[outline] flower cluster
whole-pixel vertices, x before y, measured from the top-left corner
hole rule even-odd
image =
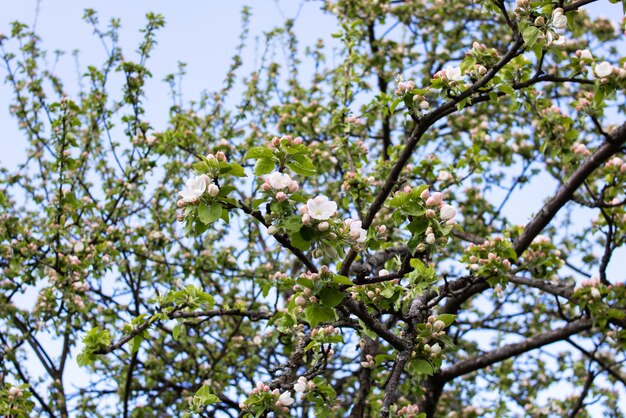
[[[299,207],[299,211],[303,225],[313,228],[321,233],[325,234],[327,238],[333,241],[339,240],[348,244],[354,248],[361,248],[367,237],[367,231],[362,226],[362,222],[351,218],[346,219],[343,222],[333,219],[337,213],[337,204],[324,195],[319,195],[311,199],[309,199],[306,204]]]
[[[407,418],[416,418],[419,413],[419,406],[415,404],[410,404],[412,405],[408,405],[401,408],[397,411],[397,415],[406,417]]]
[[[597,276],[593,276],[592,278],[584,280],[573,290],[576,292],[582,290],[580,289],[588,288],[590,297],[594,299],[601,299],[601,293],[598,288],[600,284],[600,280]]]
[[[447,83],[451,86],[455,85],[463,81],[464,77],[461,68],[457,66],[448,66],[443,69],[435,73],[433,76],[434,79],[439,79]]]
[[[287,174],[277,172],[273,172],[268,176],[266,177],[261,187],[263,191],[271,195],[280,202],[287,200],[287,193],[294,193],[298,191],[299,187],[298,183]]]
[[[473,273],[479,275],[486,275],[492,277],[494,282],[492,285],[496,285],[500,280],[506,282],[506,279],[511,269],[511,262],[508,260],[517,258],[509,240],[506,240],[501,237],[496,237],[491,240],[487,240],[482,244],[469,243],[461,260],[467,263],[467,268]]]
[[[312,381],[303,376],[300,376],[297,380],[293,387],[294,391],[298,393],[303,393],[305,392],[314,390],[316,388],[316,384]]]
[[[605,163],[605,168],[613,169],[618,171],[623,174],[626,173],[626,162],[625,162],[619,157],[613,157]]]
[[[487,48],[487,46],[481,43],[474,41],[471,49],[465,52],[466,57],[461,64],[461,71],[463,71],[467,74],[477,79],[486,74],[488,68],[489,68],[496,64],[500,57],[499,52],[494,48]]]
[[[250,412],[264,411],[270,408],[283,413],[289,413],[289,406],[293,404],[294,400],[289,390],[281,393],[279,389],[275,389],[271,392],[269,386],[262,382],[259,382],[251,392],[251,396],[243,403],[238,406],[244,411],[252,411]]]
[[[455,217],[457,213],[455,208],[445,202],[443,192],[430,192],[427,186],[421,186],[414,189],[406,185],[402,190],[397,192],[389,202],[389,206],[398,209],[393,216],[397,225],[408,218],[410,222],[407,229],[414,235],[409,242],[409,246],[415,248],[419,253],[428,250],[432,250],[437,242],[445,243],[450,232],[456,224]]]
[[[603,61],[603,62],[596,64],[594,68],[594,73],[597,78],[599,78],[601,82],[605,82],[613,75],[621,79],[626,79],[626,63],[624,64],[624,68],[614,67],[611,63],[607,61]]]
[[[565,41],[562,31],[567,28],[567,17],[562,13],[564,13],[563,9],[559,7],[553,10],[548,26],[546,35],[547,37],[548,45],[563,45]]]
[[[213,180],[206,174],[201,174],[194,177],[190,177],[185,183],[185,187],[179,194],[180,198],[177,203],[177,206],[182,208],[190,204],[194,204],[198,203],[200,199],[206,192],[210,197],[214,197],[218,195],[220,190],[218,186],[213,181],[219,172],[218,166],[212,162],[225,162],[228,160],[222,151],[218,151],[216,154],[209,154],[206,156],[207,166],[210,170],[209,171],[213,178]]]
[[[395,80],[397,85],[397,87],[395,91],[395,94],[400,96],[410,92],[416,87],[415,83],[411,80],[405,82],[402,76],[401,75],[397,75]]]
[[[287,135],[280,137],[274,137],[265,145],[272,150],[276,149],[282,145],[284,146],[293,145],[299,145],[303,143],[303,139],[300,137],[293,138],[291,135]]]
[[[563,266],[564,262],[561,258],[561,251],[557,249],[548,236],[538,235],[532,242],[529,248],[523,255],[524,262],[523,267],[527,270],[532,271],[534,277],[551,278]]]

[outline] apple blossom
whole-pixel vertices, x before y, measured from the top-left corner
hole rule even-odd
[[[363,222],[359,221],[354,221],[349,224],[350,231],[350,237],[354,239],[355,241],[359,243],[363,243],[366,239],[367,233],[367,231],[361,227]]]
[[[275,190],[282,190],[289,187],[292,182],[293,181],[289,175],[283,173],[277,172],[273,172],[268,176],[266,180],[271,186]]]
[[[441,219],[446,221],[452,219],[456,216],[456,210],[451,206],[447,204],[445,204],[441,206],[440,211],[440,215]]]
[[[559,8],[556,8],[552,13],[551,22],[552,20],[552,26],[556,29],[565,29],[567,26],[567,18],[563,13],[563,9]]]
[[[439,343],[435,343],[435,344],[431,346],[429,351],[435,356],[439,354],[442,350],[441,345],[440,347]]]
[[[442,204],[443,202],[443,194],[440,192],[435,192],[430,195],[426,201],[426,205],[429,206],[438,206]]]
[[[308,383],[306,378],[302,376],[300,377],[299,377],[297,382],[293,387],[296,392],[301,393],[306,391],[308,387],[307,384]]]
[[[595,75],[599,78],[603,78],[607,77],[611,75],[613,71],[613,67],[609,62],[605,61],[602,62],[596,65],[594,71]]]
[[[448,66],[444,68],[443,72],[444,78],[450,81],[457,82],[464,80],[463,79],[463,75],[460,67],[456,66]]]
[[[307,201],[307,205],[308,213],[311,218],[318,220],[328,220],[335,213],[337,209],[337,205],[334,201],[330,201],[325,195],[319,195],[314,198]]]
[[[195,202],[205,191],[209,182],[208,176],[203,174],[192,178],[188,179],[185,184],[186,187],[183,191],[179,192],[179,195],[184,202],[189,203]]]

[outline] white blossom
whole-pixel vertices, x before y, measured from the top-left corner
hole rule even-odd
[[[274,172],[269,175],[267,180],[271,186],[274,190],[281,190],[287,188],[291,183],[293,181],[289,175],[278,172]]]
[[[559,8],[557,8],[553,11],[552,16],[552,26],[556,29],[565,29],[567,25],[567,17],[563,15],[563,9]]]
[[[463,75],[459,66],[455,67],[449,66],[444,69],[444,73],[447,79],[451,81],[457,82],[463,80]]]
[[[445,204],[441,206],[440,211],[440,216],[442,220],[447,220],[445,221],[452,219],[456,216],[456,210],[451,206],[447,204]]]
[[[183,191],[179,192],[179,195],[183,201],[189,203],[193,202],[199,198],[206,190],[209,179],[207,175],[202,175],[194,177],[188,179],[185,184],[186,187]]]
[[[305,377],[301,376],[302,377],[299,377],[297,382],[294,386],[294,390],[299,393],[305,392],[307,388],[307,380]]]
[[[282,403],[283,405],[287,406],[291,405],[294,401],[295,400],[291,397],[291,393],[287,391],[287,392],[282,393],[279,397],[278,401]]]
[[[593,58],[592,54],[591,53],[588,49],[583,49],[585,50],[581,50],[580,54],[580,58],[583,59],[592,60]]]
[[[328,220],[334,213],[337,209],[337,205],[334,201],[330,201],[326,196],[322,195],[318,195],[313,199],[309,199],[307,202],[308,213],[311,218],[318,220]]]
[[[363,222],[359,221],[353,221],[350,225],[350,235],[355,241],[359,243],[363,243],[366,239],[367,231],[361,227]]]
[[[609,62],[605,61],[603,61],[595,66],[595,73],[598,78],[602,78],[607,77],[612,74],[613,68],[613,67]]]

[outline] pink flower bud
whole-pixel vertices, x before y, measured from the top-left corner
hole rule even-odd
[[[430,195],[429,190],[427,187],[420,195],[420,196],[423,200],[427,200],[429,197]]]
[[[220,151],[217,151],[215,155],[217,160],[225,162],[227,160],[225,155],[224,152]]]
[[[289,185],[288,187],[288,191],[291,193],[294,193],[298,191],[299,190],[299,186],[297,182],[296,181],[292,181]]]
[[[278,192],[277,194],[276,192],[275,198],[280,202],[282,202],[286,200],[287,199],[287,195],[283,192]]]
[[[302,217],[302,223],[305,225],[309,225],[311,221],[311,218],[309,214],[307,213],[305,213]]]
[[[261,189],[264,191],[268,191],[271,190],[271,186],[270,184],[266,182],[261,185]]]
[[[303,143],[303,139],[300,137],[296,137],[293,141],[294,144],[299,145],[297,144],[301,144]]]
[[[436,212],[432,209],[428,209],[427,211],[426,209],[425,216],[428,218],[434,218],[436,216]]]

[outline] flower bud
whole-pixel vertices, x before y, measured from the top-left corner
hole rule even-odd
[[[438,320],[434,322],[433,326],[433,330],[436,332],[443,330],[445,327],[445,323],[443,322],[444,321]]]
[[[267,233],[271,235],[273,235],[279,232],[278,228],[276,226],[272,225],[270,225],[267,229]]]
[[[329,224],[329,223],[325,221],[318,224],[318,230],[322,232],[324,232],[328,230],[330,225]]]
[[[275,196],[276,200],[279,200],[277,201],[282,202],[286,200],[287,199],[287,195],[283,192],[277,192]]]
[[[299,186],[297,182],[296,181],[292,181],[288,186],[288,190],[290,193],[294,193],[298,191],[299,190]]]
[[[216,184],[212,183],[208,186],[207,190],[208,194],[212,197],[214,197],[218,195],[220,190],[218,186]]]
[[[225,162],[227,160],[225,155],[224,152],[220,151],[217,151],[215,155],[217,160],[220,161]]]

